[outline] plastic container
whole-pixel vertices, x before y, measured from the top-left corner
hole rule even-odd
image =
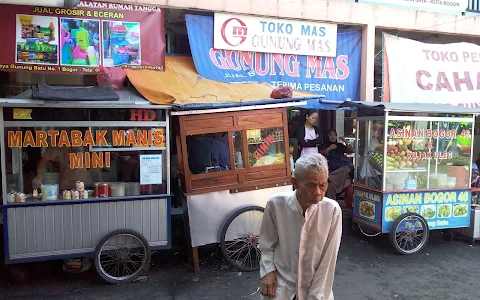
[[[112,182],[114,183],[110,183],[111,195],[111,197],[124,197],[125,195],[126,186],[124,182]]]
[[[57,184],[45,184],[41,186],[42,195],[42,199],[43,201],[50,200],[57,200],[59,196],[59,185]]]
[[[130,55],[128,53],[124,54],[120,54],[120,53],[115,52],[112,54],[113,58],[113,62],[115,66],[123,65],[124,64],[128,64],[129,62]]]
[[[43,178],[43,184],[58,184],[59,182],[60,175],[59,173],[45,172]]]
[[[139,196],[140,194],[140,183],[138,182],[127,182],[125,185],[125,195],[128,196]]]

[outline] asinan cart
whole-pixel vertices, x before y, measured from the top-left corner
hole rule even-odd
[[[151,250],[171,248],[170,210],[169,107],[154,105],[124,90],[119,101],[82,102],[74,101],[55,102],[34,100],[2,99],[0,105],[1,164],[3,203],[2,210],[4,226],[5,260],[7,264],[72,258],[93,257],[96,268],[102,278],[111,283],[121,283],[135,280],[149,264]],[[75,189],[75,179],[64,174],[81,174],[73,172],[83,166],[90,177],[83,182],[85,190],[83,199],[62,200],[63,179],[68,179],[68,188]],[[39,161],[51,150],[60,154],[66,148],[78,150],[68,152],[67,167],[62,173],[62,156],[51,157],[43,177],[41,193],[38,197],[33,190],[32,179],[38,176]],[[106,187],[100,195],[87,192],[94,189],[94,185]],[[55,131],[59,134],[54,146],[50,134]],[[74,133],[83,136],[83,142],[75,141]],[[94,136],[93,141],[87,142],[87,135]],[[61,145],[59,138],[64,139]]]
[[[249,103],[230,103],[223,107],[221,103],[192,105],[184,105],[181,111],[173,111],[176,134],[176,141],[179,167],[183,193],[185,223],[190,225],[187,231],[193,252],[194,271],[199,272],[198,246],[218,243],[225,259],[229,264],[241,271],[253,271],[259,269],[260,252],[258,248],[258,238],[265,204],[273,194],[292,190],[289,157],[288,129],[286,107],[306,104],[302,99],[289,99],[277,100],[271,99],[262,101],[253,101]],[[223,151],[223,158],[215,158],[218,149]],[[198,163],[204,157],[212,158],[211,161]],[[208,151],[208,144],[213,146]],[[201,148],[207,149],[202,153]]]
[[[480,111],[448,105],[441,105],[365,102],[345,102],[343,106],[354,106],[358,111],[357,139],[362,143],[357,144],[354,213],[353,222],[358,224],[361,231],[368,235],[389,234],[392,246],[401,254],[413,254],[423,249],[427,243],[430,230],[445,230],[447,234],[449,229],[468,227],[470,223],[470,209],[472,194],[470,186],[474,121],[474,115]]]

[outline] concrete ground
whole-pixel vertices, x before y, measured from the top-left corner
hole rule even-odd
[[[461,241],[445,242],[439,232],[434,232],[425,250],[418,254],[410,256],[402,256],[394,254],[386,238],[362,239],[354,235],[344,236],[338,260],[334,289],[335,299],[346,300],[416,299],[431,300],[480,299],[480,245],[472,246]],[[59,272],[45,278],[33,279],[26,283],[12,283],[5,281],[0,282],[0,299],[116,299],[120,300],[135,299],[187,300],[208,299],[236,300],[245,299],[258,299],[258,273],[240,273],[230,268],[222,261],[220,252],[214,247],[208,247],[200,250],[201,270],[199,274],[192,273],[190,264],[184,260],[185,255],[177,249],[160,253],[153,256],[153,265],[145,279],[128,285],[114,286],[104,284],[93,271],[82,274],[66,274]]]

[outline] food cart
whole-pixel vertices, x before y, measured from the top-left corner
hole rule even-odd
[[[188,223],[195,271],[199,272],[198,247],[219,242],[224,259],[231,265],[241,271],[253,271],[259,268],[260,252],[258,248],[258,238],[265,205],[269,198],[274,194],[292,190],[289,151],[287,115],[286,107],[306,104],[302,99],[270,99],[270,100],[228,103],[226,107],[220,103],[182,106],[182,111],[173,111],[174,122],[177,133],[176,138],[178,161],[184,197],[183,201]]]
[[[4,226],[5,262],[9,264],[47,260],[93,257],[96,269],[103,279],[111,283],[121,283],[135,280],[149,264],[151,250],[171,248],[170,213],[169,106],[152,105],[147,101],[127,91],[120,91],[120,101],[50,101],[23,99],[2,99],[0,104],[1,132],[2,139],[0,143],[3,205],[2,210]]]
[[[401,254],[413,254],[423,249],[427,243],[430,230],[443,230],[468,227],[470,222],[472,192],[470,186],[474,121],[474,115],[480,111],[448,105],[439,105],[366,102],[345,102],[344,106],[356,107],[358,116],[357,139],[361,141],[356,150],[354,212],[353,222],[358,224],[363,233],[389,234],[392,246]]]

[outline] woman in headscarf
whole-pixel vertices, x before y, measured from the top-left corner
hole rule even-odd
[[[344,137],[338,137],[337,132],[333,129],[329,129],[322,147],[323,148],[322,153],[327,158],[329,166],[329,171],[332,172],[344,166],[348,166],[351,171],[350,176],[353,180],[353,164],[351,160],[347,158],[345,154],[355,153],[355,150],[348,142]],[[343,143],[339,142],[340,139]]]

